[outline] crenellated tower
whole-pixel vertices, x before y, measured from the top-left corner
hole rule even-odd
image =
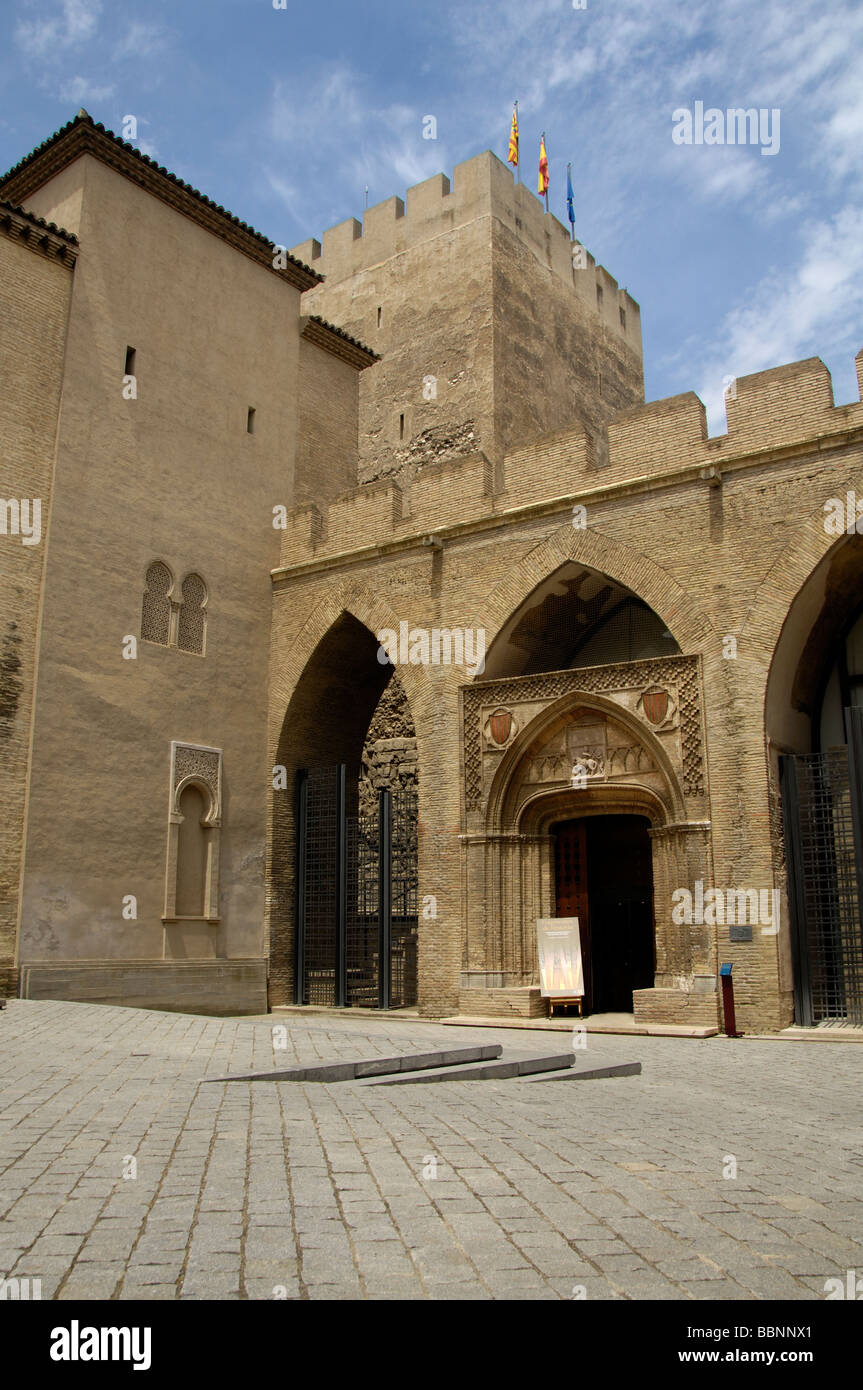
[[[441,173],[366,211],[363,224],[352,218],[293,248],[293,254],[326,277],[304,295],[304,311],[338,324],[379,353],[382,360],[360,377],[359,482],[390,478],[406,485],[428,464],[482,452],[497,474],[506,452],[550,432],[582,426],[596,442],[597,463],[601,464],[603,427],[615,413],[644,401],[640,315],[637,303],[585,249],[576,244],[576,266],[568,232],[490,151],[456,166],[452,181]]]

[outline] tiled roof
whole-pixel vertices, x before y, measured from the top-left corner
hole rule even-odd
[[[54,222],[49,222],[6,200],[0,198],[0,210],[9,213],[14,213],[25,219],[35,227],[46,230],[74,245],[78,245],[78,238],[73,234],[57,226]]]
[[[16,241],[31,250],[63,264],[70,270],[74,267],[78,252],[78,241],[75,236],[9,201],[0,199],[0,233]]]
[[[318,315],[311,315],[306,318],[303,336],[359,367],[369,366],[382,359],[374,351],[342,329],[328,322]]]
[[[157,196],[213,233],[303,290],[321,282],[322,276],[221,206],[94,120],[82,109],[74,119],[58,130],[0,178],[0,193],[17,202],[23,201],[57,172],[85,153],[89,153]],[[277,271],[271,263],[278,250],[286,265]]]

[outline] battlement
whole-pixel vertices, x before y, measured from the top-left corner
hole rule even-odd
[[[863,351],[856,359],[860,402],[835,407],[830,371],[819,357],[786,364],[734,380],[726,400],[727,434],[708,439],[706,416],[701,398],[690,392],[622,412],[608,425],[608,467],[602,471],[602,481],[614,483],[643,475],[654,477],[690,466],[722,467],[723,459],[785,447],[804,446],[807,441],[863,425]]]
[[[637,303],[579,242],[571,243],[569,231],[524,185],[515,183],[511,170],[489,150],[455,166],[452,181],[442,172],[408,189],[404,200],[396,195],[366,210],[362,223],[353,217],[325,231],[321,240],[308,239],[292,249],[290,254],[313,267],[331,285],[352,277],[410,249],[485,217],[494,218],[534,251],[537,258],[592,305],[615,334],[623,332],[629,319],[630,331],[638,325],[640,342],[640,311]],[[585,268],[573,268],[573,247],[579,250]]]
[[[640,481],[715,467],[721,469],[723,460],[783,448],[804,447],[834,433],[839,440],[851,429],[863,429],[863,349],[856,357],[861,402],[835,407],[830,372],[818,357],[788,364],[736,380],[736,394],[728,402],[728,434],[708,439],[705,409],[699,397],[690,392],[620,412],[601,437],[581,429],[546,435],[506,455],[500,476],[482,452],[425,467],[405,489],[392,480],[364,484],[321,508],[307,503],[290,511],[280,560],[284,567],[429,534],[460,524],[489,520],[520,508],[570,499]]]

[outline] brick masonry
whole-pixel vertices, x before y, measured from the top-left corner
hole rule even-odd
[[[41,511],[41,538],[37,545],[25,544],[22,534],[14,534],[11,516],[0,537],[0,780],[3,790],[3,815],[0,824],[0,994],[15,993],[20,882],[22,873],[40,605],[52,494],[55,446],[67,326],[77,248],[74,238],[0,201],[0,282],[4,287],[0,332],[0,376],[15,387],[0,392],[0,488],[4,502],[28,500],[30,507],[38,499]]]

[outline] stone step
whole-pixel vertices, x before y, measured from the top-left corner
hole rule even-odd
[[[508,986],[489,988],[462,988],[459,992],[459,1013],[483,1017],[521,1017],[525,1018],[544,1017],[547,1013],[547,1002],[541,995],[539,986]]]
[[[273,1070],[238,1073],[206,1078],[207,1082],[242,1081],[339,1082],[376,1076],[430,1069],[443,1069],[464,1064],[486,1061],[501,1057],[502,1044],[485,1044],[455,1049],[448,1049],[425,1053],[407,1054],[391,1057],[297,1066]]]
[[[529,1079],[533,1081],[607,1079],[618,1077],[640,1075],[642,1071],[642,1064],[638,1062],[609,1064],[582,1069],[571,1065],[569,1069],[554,1073],[537,1075]]]
[[[572,1052],[547,1056],[538,1056],[534,1054],[510,1057],[492,1062],[478,1062],[471,1065],[455,1068],[437,1068],[412,1075],[400,1075],[377,1078],[366,1081],[366,1085],[414,1084],[456,1080],[480,1080],[521,1078],[548,1071],[558,1072],[573,1065],[574,1059]]]

